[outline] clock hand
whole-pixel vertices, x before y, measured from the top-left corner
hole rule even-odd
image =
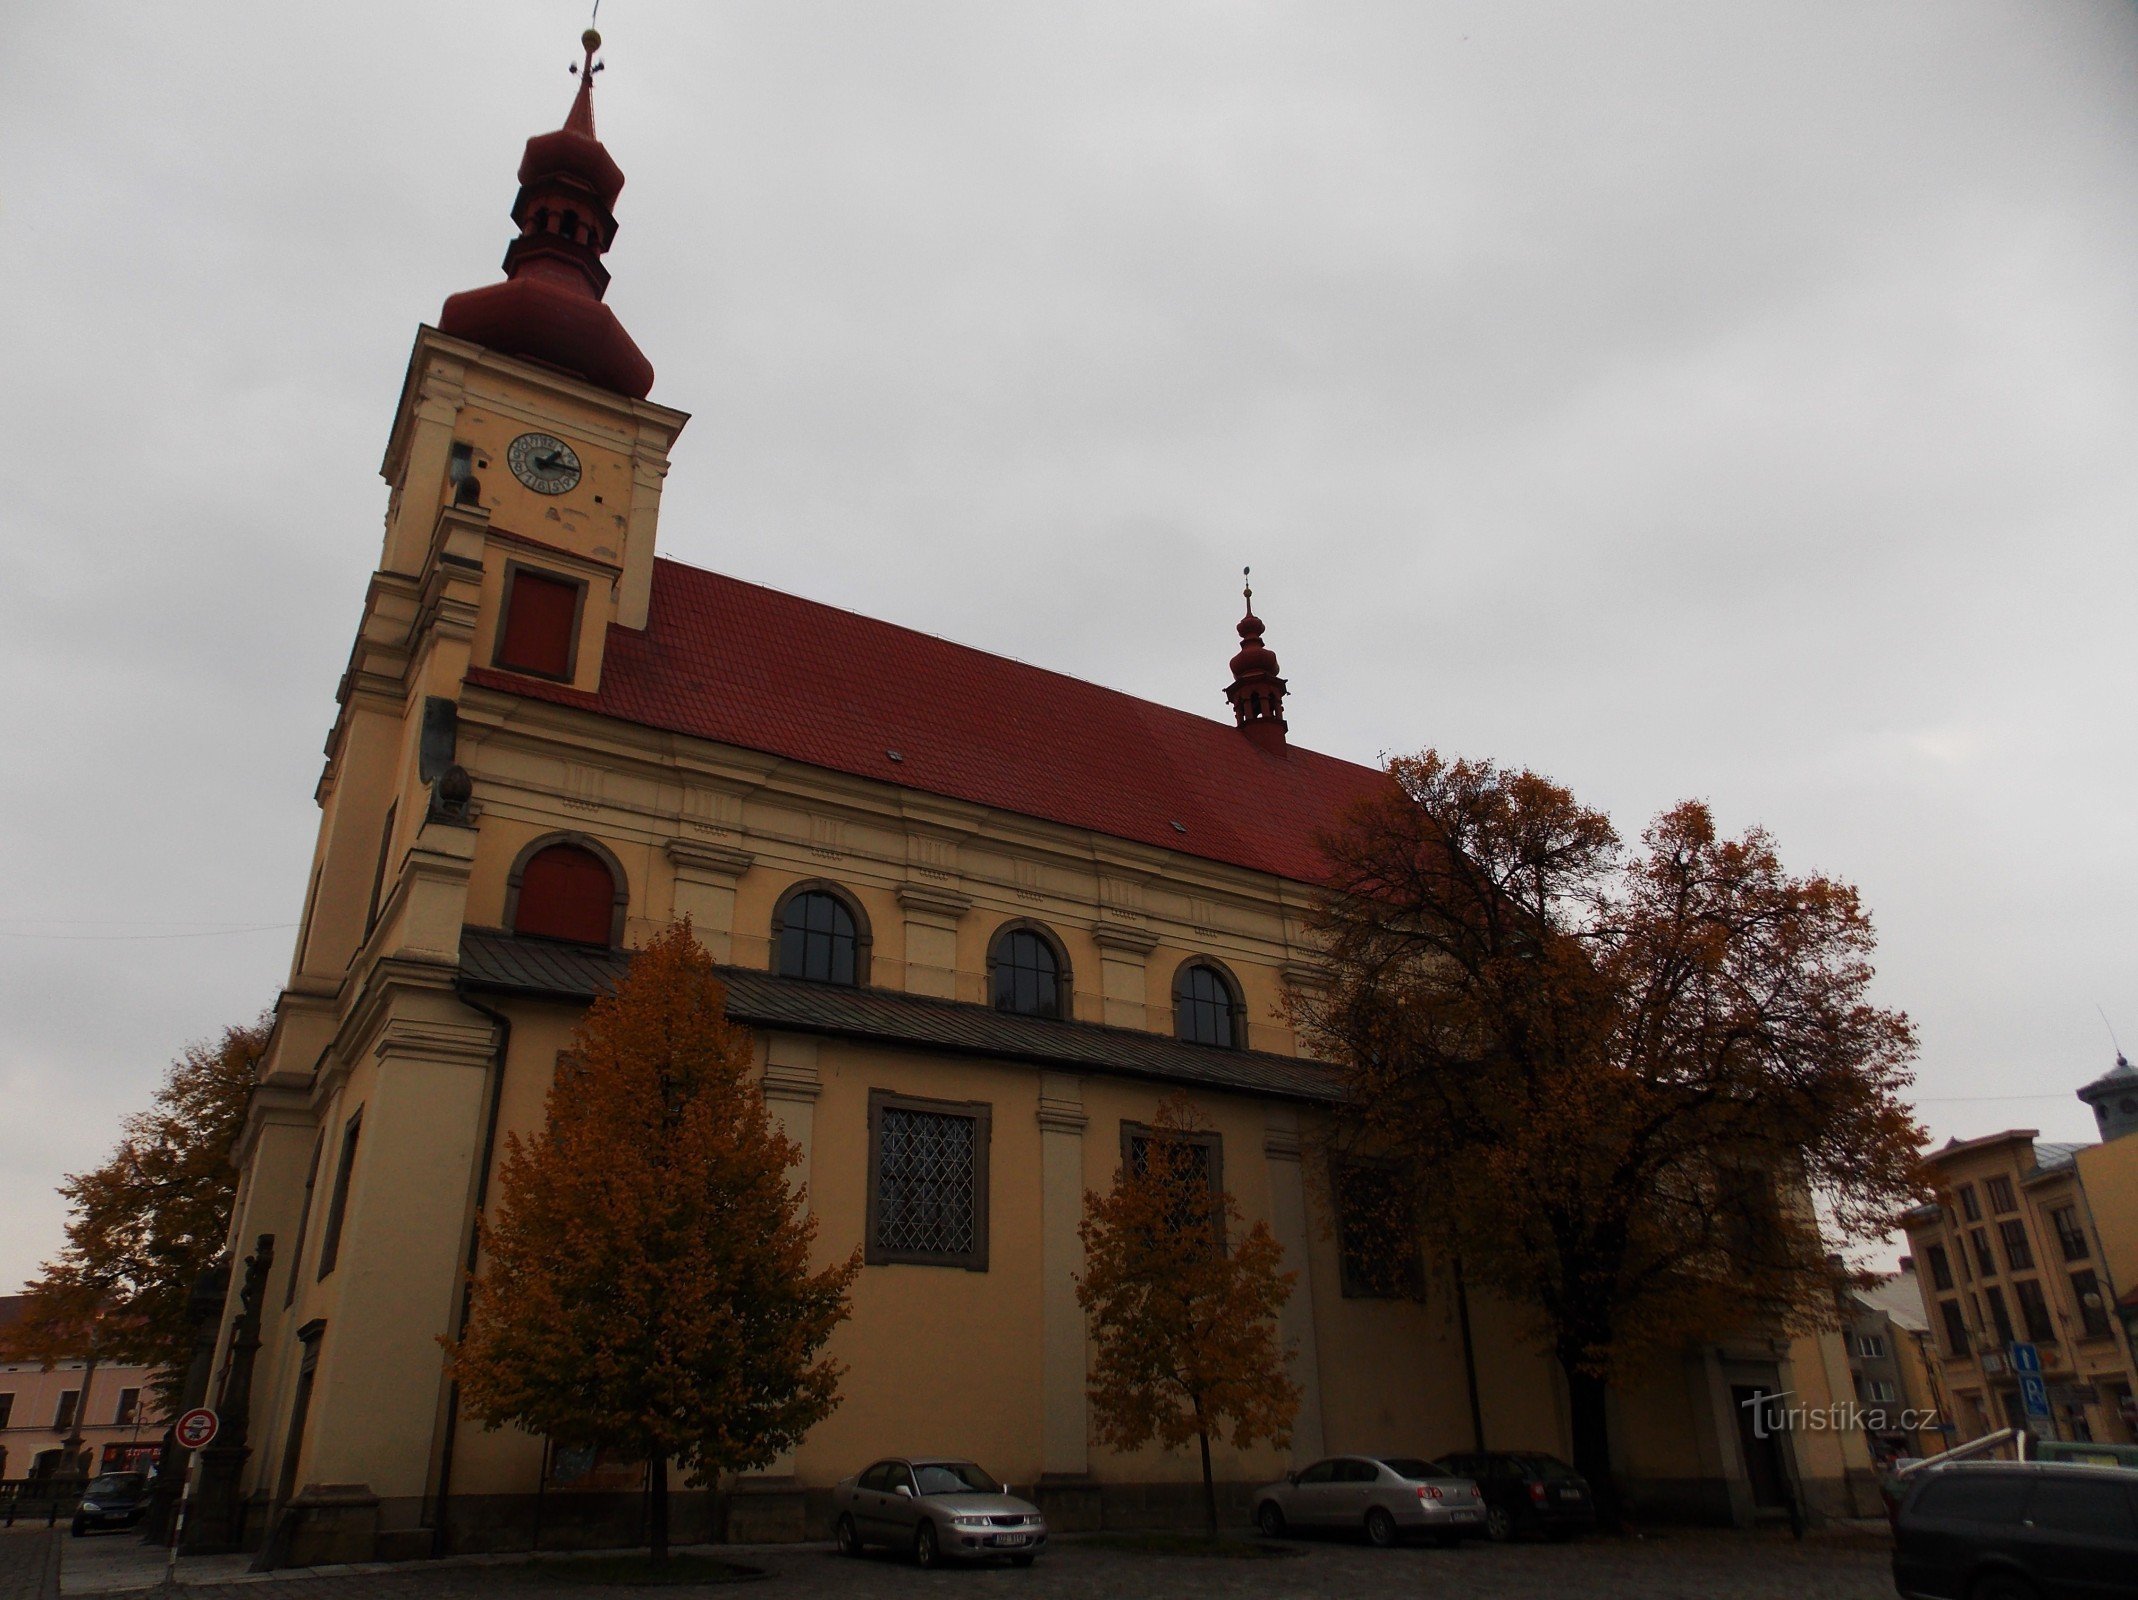
[[[563,468],[565,464],[561,452],[553,452],[535,462],[536,469],[544,471],[554,471]]]

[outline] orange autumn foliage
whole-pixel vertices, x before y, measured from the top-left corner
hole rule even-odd
[[[859,1256],[811,1272],[809,1259],[816,1226],[786,1177],[800,1150],[771,1123],[753,1070],[750,1034],[725,1019],[725,993],[687,921],[670,927],[637,954],[615,993],[590,1007],[559,1064],[540,1133],[507,1139],[495,1211],[481,1221],[485,1263],[472,1285],[466,1330],[449,1355],[468,1412],[491,1427],[511,1424],[564,1443],[605,1448],[653,1464],[655,1551],[665,1554],[666,1464],[674,1460],[698,1483],[768,1464],[838,1405],[839,1364],[817,1354],[848,1311],[847,1290],[859,1268]]]
[[[1087,1191],[1080,1232],[1087,1260],[1076,1291],[1090,1323],[1093,1346],[1090,1391],[1095,1433],[1102,1443],[1119,1450],[1135,1450],[1154,1440],[1167,1449],[1199,1441],[1209,1527],[1217,1528],[1209,1440],[1225,1436],[1238,1449],[1264,1440],[1285,1447],[1301,1396],[1287,1369],[1290,1350],[1277,1338],[1276,1317],[1289,1298],[1297,1273],[1280,1270],[1283,1251],[1263,1221],[1244,1231],[1234,1197],[1214,1183],[1207,1152],[1193,1140],[1201,1128],[1187,1099],[1175,1095],[1161,1106],[1135,1160],[1125,1162],[1108,1194]]]

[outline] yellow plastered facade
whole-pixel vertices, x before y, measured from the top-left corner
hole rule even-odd
[[[467,681],[493,658],[508,564],[521,563],[586,583],[572,684],[596,688],[608,627],[645,625],[662,480],[685,417],[423,329],[418,336],[385,459],[387,526],[317,791],[322,822],[301,931],[240,1157],[247,1174],[233,1241],[278,1240],[254,1391],[248,1477],[256,1537],[305,1485],[359,1486],[378,1501],[369,1549],[382,1556],[628,1537],[545,1480],[543,1442],[459,1419],[439,1341],[455,1329],[476,1206],[508,1136],[538,1129],[551,1073],[579,1012],[571,1003],[470,993],[459,981],[462,931],[505,924],[514,864],[537,842],[565,834],[598,842],[627,880],[626,946],[685,914],[717,961],[765,969],[779,900],[805,880],[834,882],[864,914],[872,987],[985,1004],[991,940],[1010,921],[1042,923],[1069,960],[1074,1018],[1170,1033],[1174,972],[1189,959],[1219,961],[1240,987],[1251,1048],[1296,1055],[1284,998],[1314,972],[1304,921],[1309,885],[561,707]],[[886,1452],[966,1454],[1086,1520],[1164,1520],[1199,1470],[1192,1451],[1113,1454],[1092,1440],[1084,1391],[1087,1345],[1074,1294],[1081,1195],[1113,1181],[1123,1123],[1149,1120],[1168,1084],[826,1036],[764,1031],[756,1044],[769,1104],[805,1152],[798,1169],[828,1262],[862,1242],[871,1091],[990,1106],[987,1270],[899,1265],[865,1268],[831,1352],[847,1365],[840,1409],[734,1502],[789,1536],[811,1535],[826,1487]],[[1419,1304],[1346,1298],[1339,1278],[1316,1105],[1278,1097],[1201,1089],[1197,1109],[1222,1138],[1224,1177],[1248,1221],[1271,1224],[1299,1281],[1283,1325],[1304,1399],[1292,1450],[1217,1448],[1217,1473],[1235,1490],[1328,1452],[1442,1453],[1474,1446],[1460,1327],[1444,1283]],[[1723,1369],[1832,1401],[1833,1355],[1810,1337],[1742,1350],[1697,1350],[1624,1387],[1615,1417],[1627,1482],[1675,1508],[1742,1522],[1756,1514]],[[1491,1446],[1568,1453],[1563,1383],[1515,1308],[1469,1296],[1479,1404]],[[1860,1438],[1796,1439],[1796,1476],[1814,1509],[1845,1513],[1864,1462]],[[504,469],[509,440],[527,430],[567,439],[585,467],[570,494],[534,495]],[[462,814],[440,804],[422,769],[425,706],[449,700],[474,801]],[[457,488],[454,446],[476,489]]]

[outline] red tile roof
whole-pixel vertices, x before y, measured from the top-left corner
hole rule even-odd
[[[1314,838],[1386,778],[1377,770],[1296,747],[1279,756],[1261,750],[1235,727],[885,622],[674,562],[657,560],[647,629],[610,628],[598,694],[480,667],[468,672],[470,683],[1303,881],[1316,881],[1324,871]]]

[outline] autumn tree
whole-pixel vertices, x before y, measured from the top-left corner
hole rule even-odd
[[[840,1364],[817,1353],[848,1313],[847,1295],[860,1256],[811,1273],[808,1260],[816,1226],[786,1177],[800,1150],[773,1125],[754,1075],[750,1034],[725,1019],[725,992],[686,919],[639,950],[613,995],[597,1000],[580,1022],[548,1094],[544,1129],[506,1142],[495,1212],[480,1222],[486,1264],[472,1284],[464,1337],[449,1346],[451,1370],[470,1413],[490,1427],[512,1424],[570,1445],[608,1449],[650,1464],[652,1555],[668,1557],[670,1462],[699,1484],[769,1463],[836,1407]]]
[[[1177,1096],[1162,1104],[1148,1132],[1136,1137],[1109,1193],[1087,1192],[1079,1230],[1087,1259],[1076,1292],[1090,1324],[1094,1350],[1090,1389],[1096,1434],[1109,1447],[1133,1451],[1155,1439],[1167,1450],[1198,1440],[1207,1520],[1213,1535],[1218,1523],[1209,1441],[1228,1436],[1236,1449],[1262,1441],[1287,1446],[1301,1393],[1286,1371],[1289,1351],[1277,1338],[1276,1320],[1297,1275],[1280,1269],[1283,1252],[1265,1222],[1242,1231],[1239,1208],[1212,1168],[1212,1150],[1187,1099]]]
[[[272,1023],[265,1015],[250,1025],[227,1028],[218,1040],[191,1045],[172,1063],[148,1110],[127,1117],[115,1152],[101,1167],[65,1179],[58,1189],[70,1206],[63,1250],[25,1288],[28,1298],[23,1318],[3,1335],[6,1358],[49,1362],[93,1352],[99,1360],[150,1367],[167,1410],[184,1378],[194,1342],[187,1297],[226,1246],[238,1178],[232,1157]]]
[[[1836,1245],[1878,1236],[1925,1193],[1916,1154],[1923,1135],[1904,1102],[1916,1040],[1906,1016],[1870,1003],[1874,933],[1855,889],[1828,877],[1790,875],[1764,831],[1724,839],[1705,805],[1685,802],[1659,816],[1629,853],[1606,818],[1539,774],[1425,754],[1391,762],[1392,784],[1323,844],[1335,873],[1317,918],[1332,980],[1325,998],[1300,1010],[1306,1031],[1348,1075],[1347,1137],[1398,1164],[1430,1222],[1420,1236],[1443,1261],[1530,1311],[1567,1381],[1575,1462],[1614,1510],[1605,1396],[1612,1380],[1651,1356],[1742,1330],[1803,1332],[1833,1317]]]

